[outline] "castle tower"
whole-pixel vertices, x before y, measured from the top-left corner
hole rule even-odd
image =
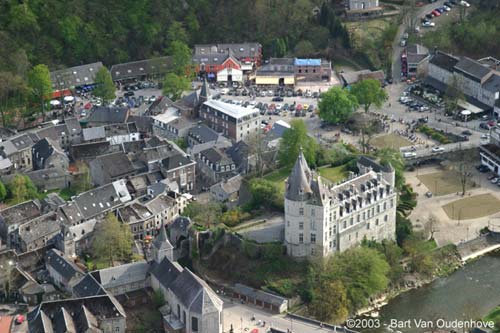
[[[76,251],[74,237],[70,230],[69,226],[65,225],[67,224],[62,224],[61,227],[61,231],[58,238],[57,239],[56,243],[56,247],[67,256],[71,258],[75,257],[76,255]]]
[[[165,257],[172,261],[173,261],[173,247],[169,241],[165,228],[162,222],[162,224],[159,233],[153,242],[152,246],[152,250],[153,260],[159,264]]]
[[[204,77],[200,92],[199,96],[200,106],[210,98],[210,93],[208,83],[206,79]]]

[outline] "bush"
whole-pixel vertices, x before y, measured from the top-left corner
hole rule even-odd
[[[250,218],[251,215],[247,212],[243,212],[240,207],[233,209],[227,211],[222,214],[220,219],[222,223],[229,227],[234,227],[241,223],[243,221]]]

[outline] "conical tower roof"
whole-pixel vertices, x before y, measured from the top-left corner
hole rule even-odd
[[[199,98],[200,96],[200,100],[207,101],[209,98],[210,93],[208,83],[206,79],[203,79],[203,82],[201,88]]]
[[[298,157],[290,175],[288,178],[287,183],[286,198],[290,200],[299,201],[308,200],[309,195],[313,193],[311,186],[312,174],[309,168],[306,160],[301,148]]]
[[[169,241],[166,232],[164,224],[162,223],[159,233],[155,239],[153,243],[153,246],[159,250],[162,249],[172,248],[172,246]]]

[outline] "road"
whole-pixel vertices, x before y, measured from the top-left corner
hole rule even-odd
[[[401,67],[401,61],[400,57],[403,49],[400,45],[401,40],[403,35],[407,28],[405,23],[400,25],[394,41],[393,47],[392,64],[392,75],[395,81],[396,80],[400,79]],[[427,4],[421,7],[416,10],[416,17],[421,18],[434,9],[443,5],[446,0],[440,0],[431,4]],[[438,26],[441,17],[432,19]],[[426,29],[425,31],[421,26],[421,33],[425,33]],[[420,20],[419,18],[416,24],[420,25]],[[455,8],[451,10],[457,10]]]
[[[228,298],[223,298],[224,303],[223,316],[223,332],[228,333],[232,325],[235,333],[253,332],[252,329],[257,329],[259,333],[266,333],[270,326],[271,327],[286,331],[287,329],[291,329],[293,333],[332,333],[335,331],[314,325],[295,320],[291,320],[283,315],[274,315],[251,306],[239,303]],[[266,325],[265,327],[257,325],[258,320],[265,321]],[[252,316],[255,316],[255,321],[251,320]]]

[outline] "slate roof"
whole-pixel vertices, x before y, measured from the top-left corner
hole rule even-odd
[[[74,297],[88,297],[92,296],[105,295],[106,292],[101,285],[95,278],[91,273],[87,273],[80,281],[73,286],[72,290]]]
[[[119,123],[123,123],[127,122],[129,112],[129,108],[117,107],[113,107],[102,106],[98,107],[94,107],[91,112],[87,119],[88,123],[100,123],[104,124]]]
[[[283,303],[287,303],[287,299],[283,297],[261,290],[252,288],[248,286],[241,284],[237,283],[233,286],[233,290],[242,295],[244,295],[253,299],[259,300],[269,304],[272,304],[276,306],[281,306]]]
[[[231,159],[238,165],[241,165],[248,156],[250,149],[249,145],[244,141],[240,140],[232,146],[227,149],[226,152]]]
[[[147,116],[131,116],[133,115],[129,116],[128,121],[132,122],[136,122],[135,123],[139,132],[144,132],[148,133],[152,131],[152,127],[153,121],[151,117]]]
[[[244,58],[248,57],[253,58],[256,56],[260,55],[260,50],[262,49],[262,45],[254,42],[248,43],[232,43],[210,44],[196,44],[194,48],[194,54],[199,55],[215,53],[227,53],[227,50],[230,49],[230,51],[235,57],[240,58]]]
[[[123,151],[122,145],[112,145],[107,141],[99,141],[95,142],[72,145],[71,150],[71,154],[74,160],[87,159],[99,156]]]
[[[50,240],[50,236],[55,234],[59,232],[61,228],[59,222],[57,221],[55,212],[51,212],[35,219],[29,221],[20,226],[19,231],[19,235],[20,239],[24,241],[28,245],[34,241],[43,237],[47,237],[47,241]]]
[[[33,146],[37,138],[36,135],[32,134],[23,134],[23,135],[13,138],[10,140],[16,149],[19,151],[29,148]]]
[[[91,297],[81,298],[75,298],[53,301],[45,301],[40,304],[27,315],[29,329],[30,333],[36,333],[53,332],[40,329],[46,328],[50,325],[55,327],[55,323],[51,322],[50,318],[55,318],[63,307],[69,314],[75,314],[72,317],[73,321],[81,321],[85,312],[93,314],[90,318],[86,316],[85,320],[90,323],[96,323],[93,317],[98,318],[125,318],[126,316],[124,309],[120,304],[113,296],[108,294]],[[46,325],[42,326],[39,324],[40,320],[40,316],[45,319]],[[82,327],[83,324],[77,323],[76,327]],[[58,333],[62,331],[55,331]],[[98,331],[94,330],[93,333]]]
[[[131,162],[125,153],[121,152],[114,153],[100,156],[89,162],[89,166],[91,169],[91,173],[95,170],[100,170],[104,173],[108,175],[112,179],[128,175],[134,172],[135,170]]]
[[[199,152],[201,153],[198,153],[203,156],[209,161],[214,164],[218,163],[224,165],[233,163],[233,161],[218,150],[211,148]]]
[[[479,82],[481,82],[483,78],[491,72],[491,69],[483,65],[478,62],[464,56],[454,67],[456,71],[458,71]]]
[[[172,60],[170,56],[164,56],[166,57],[161,57],[144,60],[134,61],[120,64],[116,64],[111,67],[110,72],[114,81],[121,80],[129,78],[136,78],[145,75],[157,75],[166,73],[170,69],[172,64]]]
[[[57,332],[67,332],[76,333],[76,330],[74,322],[72,317],[71,316],[64,307],[61,307],[57,313],[56,314],[53,321],[54,325],[54,331]]]
[[[83,275],[83,272],[77,265],[67,258],[66,258],[62,252],[56,249],[52,249],[47,252],[45,258],[46,264],[50,266],[57,272],[65,279],[69,281],[69,280],[78,275],[81,274]]]
[[[16,224],[16,223],[20,224],[41,215],[42,213],[42,207],[39,200],[34,200],[28,201],[12,206],[6,208],[0,211],[0,220],[7,225]]]
[[[287,180],[286,197],[287,199],[297,201],[301,201],[305,199],[308,195],[313,193],[310,184],[312,179],[312,175],[311,171],[308,166],[305,158],[301,150],[294,166],[290,175]]]
[[[154,261],[150,272],[159,282],[164,288],[168,289],[173,282],[179,277],[183,269],[177,262],[171,262],[166,256],[159,264]]]
[[[386,166],[384,166],[378,163],[372,159],[366,156],[362,156],[358,159],[358,163],[368,168],[369,166],[375,173],[382,172],[392,172],[393,170],[391,166],[390,165]]]
[[[99,270],[91,273],[98,283],[99,283],[106,289],[138,282],[142,282],[146,280],[150,265],[145,261],[139,261]]]
[[[153,246],[157,249],[159,250],[172,249],[173,247],[170,243],[168,239],[167,234],[165,228],[166,227],[162,224],[159,231],[158,235],[156,237],[153,242]]]
[[[83,139],[84,141],[88,141],[100,139],[105,139],[106,137],[105,127],[103,126],[99,126],[101,127],[95,127],[87,128],[83,129]]]
[[[230,194],[234,193],[239,191],[243,180],[242,176],[238,174],[239,175],[237,175],[226,180],[224,180],[214,185],[213,186],[213,187],[217,186],[221,188],[225,193]]]
[[[227,53],[213,53],[211,54],[195,54],[192,58],[193,62],[196,64],[216,65],[220,65],[230,57]],[[232,59],[236,62],[239,63],[236,59]]]
[[[180,153],[166,158],[161,161],[162,166],[167,170],[170,170],[184,166],[195,163],[189,159],[184,155]]]
[[[70,89],[78,86],[95,83],[95,76],[99,69],[103,66],[102,62],[97,62],[95,63],[87,64],[63,69],[50,72],[51,81],[53,90],[57,91],[60,90]]]
[[[187,308],[191,311],[200,314],[204,314],[222,310],[222,301],[204,281],[189,270],[186,267],[170,285],[169,289],[173,292],[179,301]]]
[[[36,135],[41,139],[45,138],[49,138],[56,142],[60,141],[61,137],[66,136],[76,136],[81,135],[82,129],[78,121],[75,118],[65,119],[65,123],[52,126],[41,129],[36,132]]]
[[[460,59],[456,57],[449,54],[444,53],[444,52],[439,51],[428,61],[432,64],[437,66],[450,72],[453,72],[455,66],[459,61]]]
[[[38,311],[31,319],[27,319],[29,320],[29,332],[32,333],[50,333],[54,332],[52,322],[48,316],[46,315],[44,311]]]
[[[500,75],[495,73],[482,85],[483,89],[494,93],[495,92],[500,92]]]
[[[200,124],[193,127],[189,130],[188,135],[189,135],[196,139],[199,143],[203,143],[217,140],[219,136],[219,134],[204,124]]]

